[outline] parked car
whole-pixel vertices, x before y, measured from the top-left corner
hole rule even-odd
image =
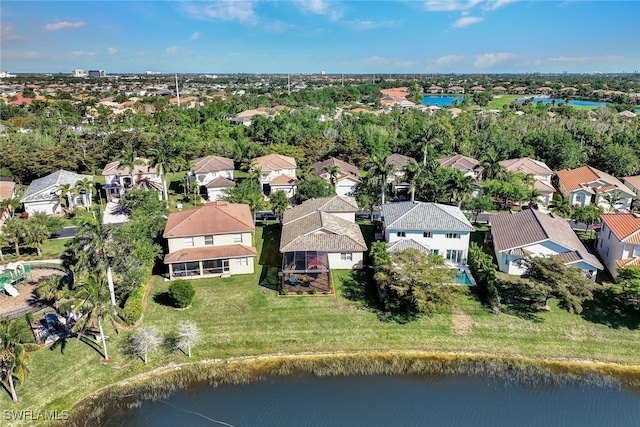
[[[258,211],[260,212],[256,212],[256,219],[259,220],[275,220],[277,219],[277,215],[272,211]]]
[[[60,331],[64,329],[64,327],[57,314],[52,312],[50,312],[45,314],[44,318],[46,324],[48,328],[49,329],[53,331]]]

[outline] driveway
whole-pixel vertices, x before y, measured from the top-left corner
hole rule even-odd
[[[106,224],[118,225],[128,221],[128,217],[125,212],[122,211],[117,203],[112,202],[108,202],[105,209],[103,219],[103,223]]]

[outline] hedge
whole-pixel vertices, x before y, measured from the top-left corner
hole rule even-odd
[[[143,282],[136,287],[131,293],[125,303],[120,315],[127,325],[134,325],[142,316],[144,308],[144,299],[150,282],[151,274],[151,268],[146,269]]]

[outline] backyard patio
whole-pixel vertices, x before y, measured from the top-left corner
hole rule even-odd
[[[281,289],[283,294],[292,293],[300,294],[315,293],[322,293],[326,294],[333,293],[333,288],[329,266],[328,255],[326,252],[308,251],[296,251],[283,254],[283,268],[280,274],[281,280]]]

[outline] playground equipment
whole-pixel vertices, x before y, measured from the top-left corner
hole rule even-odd
[[[16,297],[20,294],[16,288],[18,285],[26,283],[31,272],[31,266],[22,262],[16,262],[14,263],[10,263],[5,266],[0,266],[0,291],[3,291],[13,297]]]

